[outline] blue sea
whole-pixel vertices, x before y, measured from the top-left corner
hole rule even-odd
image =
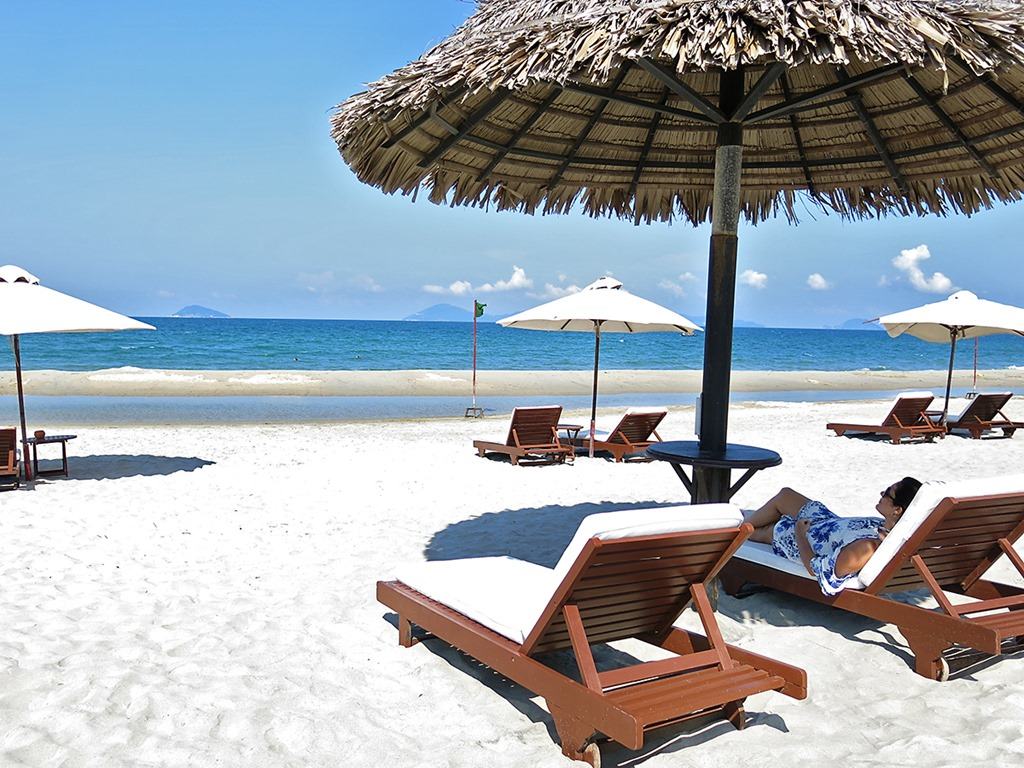
[[[83,371],[128,366],[150,369],[195,370],[467,370],[472,366],[472,323],[316,320],[141,318],[158,328],[155,332],[32,335],[21,338],[23,368]],[[41,425],[209,423],[280,423],[391,419],[462,415],[467,397],[129,397],[33,396],[29,388],[26,404],[32,424]],[[891,339],[880,331],[752,328],[736,328],[734,340],[734,370],[946,370],[949,345],[927,343],[910,337]],[[590,370],[594,364],[592,334],[525,331],[482,322],[478,327],[478,367],[483,370]],[[606,335],[602,339],[601,369],[701,369],[704,335],[656,334]],[[1024,366],[1024,338],[997,336],[980,340],[978,367],[998,369]],[[890,392],[755,392],[733,393],[733,400],[833,400],[891,396]],[[693,394],[657,393],[601,396],[602,407],[693,405]],[[489,413],[508,413],[516,405],[547,404],[551,397],[486,397],[478,403]],[[957,367],[970,369],[973,363],[974,342],[958,345]],[[589,408],[589,395],[557,398],[566,410]],[[15,398],[0,396],[0,414],[17,414]],[[0,354],[0,371],[13,369],[13,356]]]
[[[398,370],[413,369],[466,370],[472,367],[472,323],[331,320],[140,318],[158,328],[155,332],[32,335],[21,338],[23,368],[78,371],[127,366],[154,369],[195,370]],[[927,343],[906,335],[893,339],[881,331],[765,328],[736,328],[734,338],[734,370],[945,370],[948,364],[949,345]],[[557,333],[504,328],[490,322],[478,325],[478,368],[484,370],[585,370],[593,368],[593,336],[588,333]],[[601,364],[602,369],[701,369],[704,335],[654,334],[607,334],[602,337]],[[986,370],[1024,366],[1024,338],[994,335],[980,340],[978,366]],[[958,344],[957,367],[972,367],[974,342]],[[11,355],[0,355],[0,371],[14,368]]]

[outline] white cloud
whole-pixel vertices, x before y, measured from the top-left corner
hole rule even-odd
[[[489,283],[485,283],[476,289],[481,292],[501,292],[514,290],[531,288],[533,285],[533,280],[527,277],[524,269],[517,266],[513,265],[513,271],[511,276],[508,280],[498,281],[493,284]]]
[[[528,278],[523,268],[513,265],[511,277],[507,280],[499,280],[493,283],[488,282],[474,287],[471,282],[463,280],[454,281],[446,287],[434,284],[428,284],[421,287],[424,292],[436,294],[449,294],[457,296],[462,296],[474,293],[487,293],[502,292],[532,288],[533,280]]]
[[[892,263],[896,268],[905,273],[912,286],[917,290],[923,292],[941,294],[949,293],[954,287],[952,281],[947,276],[940,272],[934,272],[930,277],[926,277],[919,263],[931,258],[931,255],[927,245],[923,244],[913,248],[902,250],[899,256],[893,259]]]
[[[335,277],[334,272],[330,270],[317,273],[308,273],[302,272],[298,273],[296,279],[301,286],[309,293],[323,293],[331,289],[335,282]]]
[[[686,291],[685,284],[696,281],[696,276],[690,272],[686,272],[679,275],[677,281],[666,278],[659,281],[658,287],[669,292],[678,297],[682,297],[686,296]]]
[[[807,277],[807,285],[813,290],[822,291],[830,289],[833,286],[819,273],[813,273]]]
[[[561,286],[550,283],[545,283],[543,291],[527,293],[529,296],[541,299],[551,299],[560,298],[572,294],[578,293],[582,288],[574,284],[566,286]]]
[[[765,288],[768,277],[767,274],[755,271],[747,268],[739,277],[740,282],[744,284],[760,290]]]
[[[880,287],[887,287],[894,282],[888,275],[883,275],[878,278],[877,285]]]
[[[176,294],[174,292],[164,289],[158,289],[156,293],[158,297],[163,298],[174,298]]]
[[[372,277],[368,275],[361,275],[351,278],[349,281],[352,286],[363,291],[374,293],[379,293],[383,291],[383,287]]]

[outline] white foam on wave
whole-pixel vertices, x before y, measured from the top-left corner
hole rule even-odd
[[[432,372],[428,372],[417,380],[422,381],[428,381],[435,382],[439,381],[464,383],[464,379],[442,375]]]
[[[271,384],[294,384],[319,383],[321,380],[302,374],[270,373],[268,374],[255,374],[250,376],[240,377],[230,377],[227,381],[231,383],[260,385]]]
[[[212,383],[216,381],[201,374],[189,374],[143,369],[130,366],[123,367],[96,372],[87,376],[87,380],[96,381],[123,382],[201,382]]]

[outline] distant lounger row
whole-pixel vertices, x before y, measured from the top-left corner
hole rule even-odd
[[[971,438],[980,439],[985,435],[1001,431],[1005,437],[1012,437],[1016,429],[1024,429],[1024,422],[1011,421],[1002,411],[1013,396],[1011,392],[979,394],[971,399],[951,400],[946,420],[942,423],[942,412],[930,408],[935,398],[931,392],[908,392],[900,394],[888,414],[879,424],[830,423],[825,426],[840,436],[847,434],[887,436],[893,444],[900,444],[902,440],[918,438],[929,442],[957,431],[966,432]]]
[[[554,569],[504,556],[428,562],[401,569],[394,580],[377,582],[377,599],[396,612],[400,645],[409,646],[426,637],[438,637],[545,699],[566,756],[598,766],[601,757],[595,740],[603,735],[631,749],[641,749],[646,731],[697,716],[719,714],[739,729],[745,725],[744,699],[772,690],[801,700],[807,696],[807,676],[801,668],[725,643],[704,585],[718,576],[728,592],[741,596],[753,585],[774,589],[895,625],[909,644],[916,673],[941,682],[966,657],[968,664],[1021,649],[1024,636],[1024,588],[984,579],[987,569],[1002,555],[1023,578],[1024,562],[1013,546],[1024,531],[1024,475],[979,480],[926,483],[856,578],[832,596],[823,595],[815,579],[791,561],[774,554],[770,546],[747,541],[753,529],[740,509],[730,504],[686,505],[595,514],[583,520]],[[630,637],[669,652],[666,658],[610,669],[597,667],[593,647]],[[939,606],[935,611],[885,595],[926,588]],[[691,604],[696,610],[705,633],[690,632],[673,625]],[[547,654],[571,649],[577,666],[576,675],[564,674]]]
[[[517,407],[513,412],[507,437],[504,443],[475,440],[472,444],[481,457],[490,453],[508,456],[512,464],[518,464],[523,460],[548,463],[572,461],[577,447],[589,447],[591,440],[590,431],[571,425],[576,434],[570,439],[566,431],[566,425],[560,424],[562,410],[561,406]],[[658,411],[631,409],[609,430],[595,429],[593,439],[595,452],[610,453],[616,462],[622,462],[628,458],[635,460],[646,460],[644,450],[654,442],[662,442],[656,430],[668,413],[663,410]]]

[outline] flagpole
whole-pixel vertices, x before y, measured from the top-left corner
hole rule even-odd
[[[477,310],[476,312],[477,302],[474,297],[473,304],[473,361],[472,384],[472,405],[475,410],[477,406],[476,393],[476,379],[477,357]]]
[[[474,298],[472,307],[473,313],[473,340],[472,363],[472,405],[466,408],[465,417],[479,417],[483,416],[483,409],[477,406],[477,337],[478,331],[477,327],[478,317],[483,314],[486,304],[481,304]]]

